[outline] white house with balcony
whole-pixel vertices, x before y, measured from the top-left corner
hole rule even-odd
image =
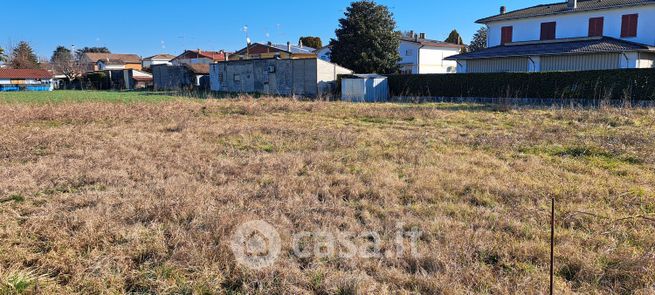
[[[423,33],[417,35],[410,31],[410,36],[401,39],[399,50],[401,60],[399,63],[401,73],[406,74],[423,74],[446,73],[455,73],[457,69],[457,62],[450,60],[446,60],[446,58],[460,54],[465,46],[461,45],[426,39],[426,35]]]
[[[488,27],[488,48],[479,51],[453,56],[448,59],[457,61],[457,73],[576,71],[633,68],[651,68],[655,64],[655,0],[570,0],[566,2],[541,5],[508,12],[502,6],[499,14],[476,21]]]
[[[401,38],[400,45],[398,49],[401,59],[399,65],[401,74],[422,74],[445,73],[455,73],[457,69],[457,63],[453,60],[447,60],[448,57],[460,54],[465,47],[461,45],[427,39],[425,33],[416,34],[410,31],[409,36]],[[331,46],[327,46],[314,51],[319,59],[330,62],[331,50]]]

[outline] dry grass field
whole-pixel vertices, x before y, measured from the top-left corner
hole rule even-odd
[[[655,294],[655,111],[651,109],[497,109],[492,106],[459,104],[357,104],[295,101],[284,99],[191,100],[168,97],[142,102],[137,99],[68,99],[47,100],[0,94],[0,295],[11,294],[515,294],[544,294],[548,289],[550,197],[557,197],[556,294]],[[296,258],[287,243],[274,266],[256,271],[237,264],[229,245],[232,233],[240,223],[261,219],[275,226],[285,242],[301,231],[379,232],[384,240],[392,240],[398,223],[421,229],[419,256],[344,259],[331,257]],[[37,95],[84,95],[66,93]]]

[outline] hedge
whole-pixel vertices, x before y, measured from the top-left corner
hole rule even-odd
[[[655,100],[655,69],[624,69],[616,70],[569,72],[524,73],[492,73],[446,74],[402,75],[392,75],[388,78],[391,95],[397,97],[466,97],[489,98],[532,98],[543,99],[562,98],[603,100],[608,99],[635,100]]]

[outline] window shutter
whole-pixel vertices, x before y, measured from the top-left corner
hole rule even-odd
[[[511,26],[507,26],[509,27],[502,27],[501,32],[501,44],[503,45],[507,43],[511,43],[513,38],[513,27]]]
[[[628,15],[623,15],[622,18],[621,37],[623,38],[632,37],[636,37],[637,35],[638,18],[638,14],[632,14]]]
[[[542,23],[541,26],[541,35],[540,39],[543,40],[552,40],[556,39],[556,22],[549,22],[547,23]]]
[[[589,37],[596,37],[603,36],[604,19],[603,17],[600,17],[596,18],[590,18],[589,23]]]

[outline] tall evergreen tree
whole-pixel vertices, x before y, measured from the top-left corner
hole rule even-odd
[[[0,62],[3,62],[7,61],[7,58],[4,52],[4,49],[0,47]]]
[[[469,47],[469,51],[472,52],[487,48],[487,41],[488,31],[487,27],[481,27],[474,35],[470,45]]]
[[[12,68],[19,69],[36,69],[40,68],[39,62],[37,57],[30,45],[26,41],[21,41],[18,45],[13,51],[10,60],[10,64]]]
[[[463,41],[460,35],[457,31],[458,30],[452,30],[445,42],[459,45],[463,45]]]
[[[331,41],[332,48],[331,61],[359,73],[392,73],[397,71],[400,58],[398,51],[400,43],[400,33],[396,32],[396,23],[392,14],[386,6],[379,5],[372,1],[357,1],[352,3],[345,13],[345,17],[339,20],[339,28],[335,31],[337,39]]]
[[[83,47],[85,48],[77,49],[75,53],[78,59],[85,53],[111,53],[111,51],[106,47]]]

